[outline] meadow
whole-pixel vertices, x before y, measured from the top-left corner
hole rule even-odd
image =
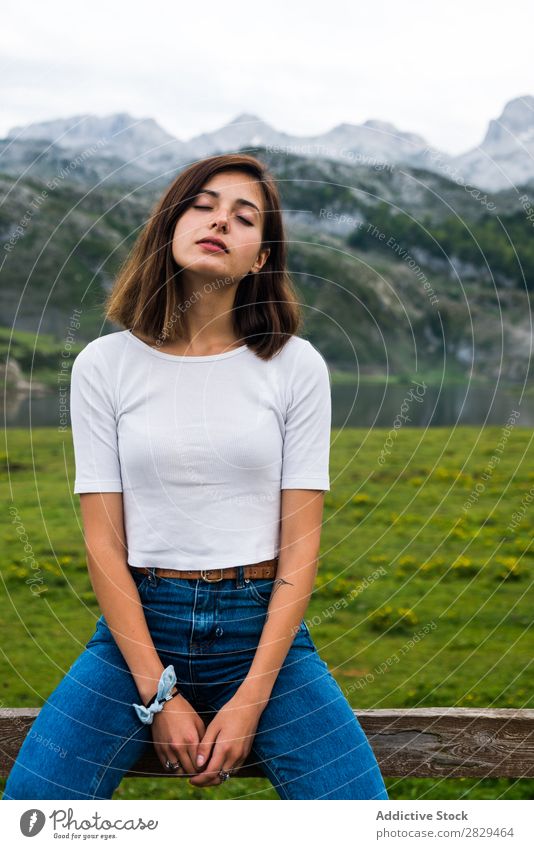
[[[326,494],[320,562],[315,590],[305,617],[317,647],[355,709],[439,706],[534,707],[534,684],[532,623],[534,551],[532,525],[534,510],[534,431],[514,425],[506,431],[498,426],[419,429],[404,427],[393,434],[382,428],[332,430],[331,491]],[[2,671],[0,679],[2,707],[41,706],[90,638],[100,612],[87,574],[78,496],[72,493],[74,469],[70,430],[7,430],[2,466],[8,501],[2,533],[1,577]],[[391,799],[533,798],[534,779],[385,779]],[[267,779],[235,779],[217,787],[199,791],[183,780],[125,778],[113,797],[123,799],[278,798]],[[33,562],[19,539],[26,533]]]

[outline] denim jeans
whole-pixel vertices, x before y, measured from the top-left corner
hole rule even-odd
[[[8,777],[3,799],[110,799],[123,776],[152,745],[151,726],[141,723],[131,703],[141,703],[137,685],[102,615],[84,649],[42,707],[26,737]],[[283,799],[388,799],[387,792],[374,753],[349,703],[314,645],[308,626],[302,619],[260,719],[250,754]],[[164,667],[173,664],[181,692],[198,712],[215,713],[231,698],[248,673],[264,624],[274,578],[244,580],[243,566],[236,577],[215,582],[161,577],[152,568],[147,576],[132,569],[151,636]]]

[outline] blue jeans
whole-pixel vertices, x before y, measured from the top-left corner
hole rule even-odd
[[[40,711],[26,737],[7,780],[3,799],[110,799],[124,775],[152,744],[151,727],[140,722],[131,703],[141,701],[136,684],[103,616],[99,616],[94,634]],[[268,702],[260,719],[250,754],[283,799],[388,799],[387,793],[374,753],[346,698],[316,648],[303,620],[277,677]],[[147,576],[132,569],[151,636],[164,667],[173,664],[181,691],[198,712],[215,713],[231,698],[248,673],[263,629],[273,578],[245,580],[242,566],[237,577],[210,583],[200,579],[176,579],[159,576],[152,569]]]

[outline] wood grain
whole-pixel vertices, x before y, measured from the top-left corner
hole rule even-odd
[[[431,708],[384,710],[358,710],[355,714],[366,734],[378,760],[383,775],[389,777],[502,777],[517,778],[534,777],[534,710],[458,708]],[[2,708],[0,712],[0,776],[6,777],[21,745],[40,709],[34,708]],[[146,753],[125,776],[132,777],[147,776],[176,777],[163,770],[151,746]],[[261,765],[249,757],[248,762],[234,775],[256,777],[263,776]]]

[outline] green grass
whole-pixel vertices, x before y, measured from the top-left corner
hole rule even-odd
[[[506,439],[500,427],[474,428],[400,429],[383,466],[377,461],[388,433],[385,429],[332,431],[331,490],[326,496],[320,564],[316,588],[306,615],[313,639],[355,709],[435,706],[534,707],[534,684],[532,627],[534,548],[532,541],[533,499],[516,529],[509,529],[510,520],[534,485],[533,430],[515,427]],[[2,653],[1,698],[4,706],[40,706],[84,647],[99,613],[86,570],[78,498],[72,495],[73,465],[70,433],[38,428],[32,431],[7,431],[8,454],[2,457],[3,474],[47,589],[40,598],[32,595],[25,581],[37,572],[23,562],[24,552],[8,512],[2,539],[3,633],[10,635]],[[386,779],[392,799],[533,798],[534,780],[476,779]],[[206,790],[193,789],[186,781],[124,779],[113,798],[278,798],[267,779],[237,780]],[[491,456],[501,459],[488,473]],[[414,634],[423,634],[411,648],[409,642]]]

